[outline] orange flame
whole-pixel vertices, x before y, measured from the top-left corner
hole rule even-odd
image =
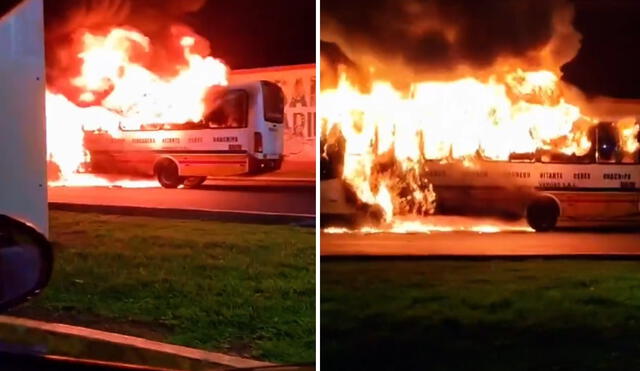
[[[384,219],[389,223],[402,200],[390,190],[389,183],[398,182],[393,179],[375,182],[385,175],[375,168],[377,159],[386,154],[391,153],[405,174],[409,172],[418,173],[425,168],[423,160],[443,159],[468,161],[479,153],[490,159],[507,160],[512,153],[532,153],[539,149],[553,149],[568,154],[585,154],[591,147],[584,124],[579,131],[577,122],[591,120],[581,115],[579,108],[566,102],[561,93],[557,77],[552,71],[525,71],[518,69],[507,73],[490,75],[486,80],[470,77],[449,81],[426,81],[413,83],[406,92],[399,91],[386,81],[374,81],[369,93],[363,93],[342,74],[336,88],[323,90],[320,97],[323,136],[337,129],[345,139],[343,178],[353,187],[361,201],[380,206],[384,211]],[[412,187],[412,197],[422,211],[434,210],[435,196],[431,188]],[[403,183],[411,183],[411,179],[403,179]]]
[[[115,137],[120,136],[119,127],[135,129],[146,123],[180,123],[200,120],[206,112],[205,97],[210,88],[214,86],[227,85],[227,66],[221,61],[206,55],[196,47],[198,36],[185,27],[172,27],[171,48],[177,49],[185,63],[177,65],[177,73],[170,76],[162,76],[149,69],[152,47],[150,38],[132,28],[113,28],[106,34],[93,33],[87,30],[80,31],[80,50],[77,54],[81,64],[78,75],[69,77],[68,84],[79,91],[76,97],[69,97],[48,88],[46,98],[48,159],[58,166],[61,179],[51,184],[101,184],[105,182],[85,175],[79,177],[76,173],[88,159],[88,154],[83,147],[83,130],[105,130]]]

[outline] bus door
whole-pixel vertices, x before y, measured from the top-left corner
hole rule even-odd
[[[284,143],[284,95],[281,88],[277,84],[267,81],[260,81],[262,93],[262,104],[263,112],[256,112],[256,115],[261,115],[264,121],[264,125],[262,126],[261,130],[257,128],[255,135],[256,149],[261,149],[264,160],[274,160],[281,163]]]

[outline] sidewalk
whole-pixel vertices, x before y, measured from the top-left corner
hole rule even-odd
[[[244,368],[276,366],[271,363],[230,355],[150,340],[138,337],[65,324],[47,322],[23,318],[0,315],[0,339],[5,342],[10,341],[14,346],[32,350],[36,349],[41,350],[46,354],[58,356],[86,359],[93,359],[97,361],[120,362],[174,368],[188,360],[198,361],[199,365],[205,364],[212,369]]]

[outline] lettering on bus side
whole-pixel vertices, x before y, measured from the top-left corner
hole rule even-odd
[[[219,143],[220,142],[238,142],[238,137],[234,136],[223,136],[219,137],[213,137],[213,142]]]
[[[629,173],[604,173],[603,175],[603,179],[608,180],[631,180],[631,174]]]
[[[569,182],[539,182],[538,187],[543,188],[574,188],[577,186],[573,183]]]
[[[132,143],[155,143],[155,138],[133,138],[132,141]]]
[[[579,172],[577,173],[573,173],[573,179],[576,180],[590,180],[590,173],[583,172]]]
[[[180,143],[180,139],[178,138],[163,138],[162,142],[166,144],[178,144]]]
[[[188,137],[188,142],[192,144],[195,143],[202,143],[203,141],[203,137],[190,137],[189,139]]]
[[[508,177],[525,179],[531,178],[531,174],[530,172],[520,171],[510,171],[506,173]]]
[[[441,177],[446,176],[446,171],[442,170],[428,170],[427,172],[427,176],[434,177]]]
[[[560,172],[541,172],[540,175],[540,179],[563,179],[563,174]]]

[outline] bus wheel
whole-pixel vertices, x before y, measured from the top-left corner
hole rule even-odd
[[[190,189],[197,188],[205,182],[207,178],[206,176],[193,176],[191,177],[187,177],[184,181],[183,186],[184,184],[184,188]]]
[[[156,167],[156,171],[157,179],[163,188],[176,188],[184,182],[184,178],[180,177],[177,165],[173,161],[169,160],[166,160],[159,163]]]
[[[542,197],[535,200],[527,207],[526,214],[526,218],[529,225],[531,227],[535,230],[540,232],[549,231],[555,227],[560,213],[559,206],[553,198],[549,197]]]

